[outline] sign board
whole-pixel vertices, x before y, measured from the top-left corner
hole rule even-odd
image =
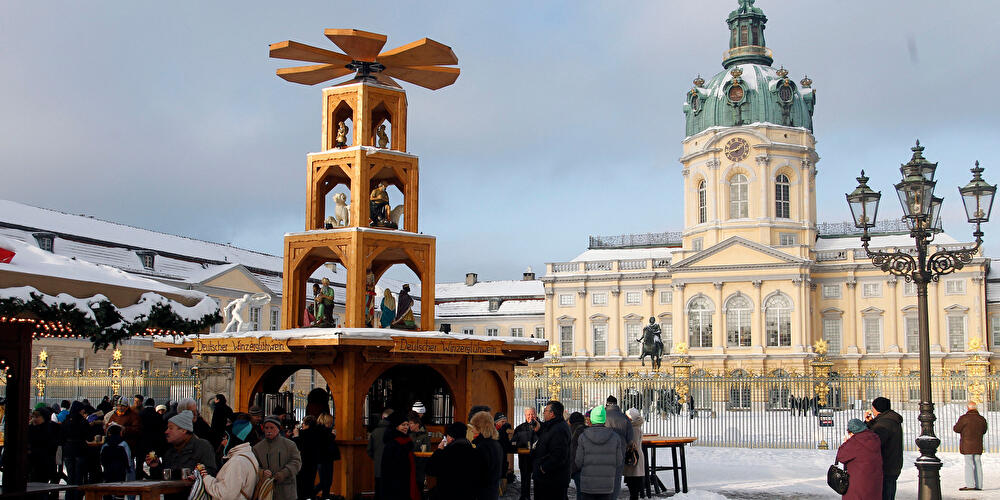
[[[273,353],[290,352],[286,340],[279,340],[268,337],[258,338],[202,338],[194,339],[194,346],[193,354],[214,355],[245,353]]]
[[[450,339],[440,339],[405,337],[393,337],[394,344],[392,352],[399,353],[444,354],[453,354],[499,356],[503,354],[502,350],[503,342],[495,341],[485,341]]]
[[[820,409],[818,412],[818,417],[819,427],[834,427],[834,413],[832,409]]]

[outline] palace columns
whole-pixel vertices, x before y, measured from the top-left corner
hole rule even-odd
[[[898,280],[894,278],[890,278],[887,282],[891,299],[890,301],[889,310],[886,315],[888,319],[888,323],[887,327],[892,334],[887,337],[891,344],[887,347],[886,352],[897,352],[902,351],[901,347],[905,344],[902,331],[898,323],[899,314],[898,301]],[[889,349],[892,345],[896,345],[896,350],[892,351]]]
[[[672,301],[672,307],[673,313],[672,318],[674,338],[674,344],[681,342],[689,345],[689,338],[687,330],[685,326],[686,323],[685,310],[684,311],[686,301],[684,292],[685,284],[683,283],[672,284],[676,294]]]
[[[762,353],[764,350],[764,343],[763,339],[764,333],[764,311],[762,303],[762,280],[753,280],[752,284],[754,288],[754,296],[755,310],[756,314],[753,315],[753,324],[751,328],[751,348],[754,353]]]
[[[725,322],[725,317],[723,309],[723,292],[724,282],[713,282],[716,291],[715,296],[715,307],[713,325],[713,349],[717,352],[725,352],[726,343]]]
[[[942,319],[940,312],[940,288],[937,281],[932,281],[927,284],[928,300],[929,326],[929,338],[931,350],[943,351],[943,345],[948,345],[947,338],[947,328],[942,323]]]
[[[608,326],[609,330],[610,344],[608,353],[612,356],[627,356],[627,347],[623,352],[622,345],[628,345],[629,340],[625,339],[624,343],[621,341],[625,331],[622,327],[622,320],[620,312],[620,297],[621,289],[615,288],[610,291],[610,297],[612,308]]]
[[[577,291],[578,309],[577,317],[581,320],[580,328],[574,328],[574,351],[571,355],[578,356],[590,356],[592,353],[592,347],[588,340],[590,337],[588,330],[592,326],[587,314],[587,303],[586,305],[587,293],[586,288],[582,288]]]
[[[859,346],[864,344],[860,341],[862,334],[861,325],[859,324],[860,318],[857,309],[857,281],[853,280],[846,282],[848,301],[847,317],[851,330],[850,335],[845,335],[845,340],[850,340],[850,345],[844,351],[845,353],[856,354],[860,352]]]

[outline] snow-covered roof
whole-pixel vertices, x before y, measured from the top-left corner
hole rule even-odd
[[[574,258],[571,262],[592,261],[617,260],[644,259],[659,259],[670,258],[671,252],[676,251],[676,248],[660,247],[652,247],[650,248],[631,248],[609,249],[589,249]]]
[[[488,300],[449,301],[436,304],[435,309],[435,316],[440,318],[474,316],[479,317],[502,316],[537,315],[544,315],[545,307],[544,298],[528,300],[503,300],[496,311],[490,311]]]
[[[0,236],[0,247],[16,253],[10,263],[0,263],[0,271],[6,271],[104,284],[163,293],[167,293],[199,299],[207,297],[202,293],[192,290],[185,290],[154,280],[123,271],[114,267],[89,262],[48,252],[26,243],[8,237]]]
[[[481,281],[469,286],[463,282],[449,283],[437,283],[435,290],[436,300],[461,298],[512,297],[526,297],[531,296],[544,297],[544,288],[542,282],[538,280],[499,280],[497,281]]]
[[[543,347],[547,346],[547,340],[528,337],[511,337],[505,336],[489,337],[456,333],[446,334],[435,331],[408,331],[378,328],[299,328],[287,330],[255,331],[228,332],[212,333],[209,337],[213,339],[230,338],[255,338],[268,337],[278,340],[307,339],[332,339],[385,340],[395,337],[428,338],[487,342],[500,340],[508,344],[512,344]],[[154,342],[181,344],[195,339],[194,334],[185,336],[154,336]]]
[[[846,237],[826,238],[818,238],[815,244],[815,251],[820,251],[849,249],[857,249],[862,248],[862,243],[859,236],[844,236]],[[872,248],[903,247],[912,247],[915,241],[907,234],[900,235],[890,235],[872,236],[869,245]],[[944,233],[940,233],[935,238],[931,245],[954,245],[963,243]]]

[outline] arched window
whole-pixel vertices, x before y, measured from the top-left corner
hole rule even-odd
[[[790,218],[790,203],[789,180],[784,174],[776,176],[775,191],[775,206],[776,210],[775,215],[778,218]]]
[[[765,310],[765,315],[767,346],[772,347],[782,347],[791,346],[791,304],[787,297],[783,295],[775,295],[766,301]]]
[[[712,323],[713,307],[711,302],[706,297],[696,297],[690,303],[688,309],[689,333],[689,347],[712,347]]]
[[[740,218],[745,218],[749,217],[748,203],[749,195],[749,184],[745,175],[741,174],[735,174],[730,181],[730,203],[729,218],[733,219]]]
[[[773,370],[768,378],[768,409],[786,409],[791,406],[789,400],[792,396],[789,386],[789,373],[782,369]]]
[[[751,405],[751,391],[750,384],[745,380],[750,376],[747,372],[741,369],[735,369],[729,376],[733,381],[729,391],[729,398],[728,409],[750,409]]]
[[[751,330],[751,304],[749,300],[745,295],[739,294],[732,297],[726,302],[726,320],[727,346],[732,347],[749,347],[751,344],[750,334]]]
[[[702,179],[698,185],[698,223],[705,223],[707,220],[707,199],[706,182]]]

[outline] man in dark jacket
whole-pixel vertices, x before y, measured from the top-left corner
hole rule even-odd
[[[983,436],[987,431],[987,420],[978,413],[976,403],[971,401],[967,405],[968,412],[961,416],[953,428],[954,432],[960,433],[960,453],[965,456],[965,486],[960,488],[960,492],[969,490],[978,491],[983,489],[983,471],[981,457],[983,450]]]
[[[225,431],[228,424],[228,420],[232,419],[233,414],[233,410],[228,406],[226,398],[223,394],[217,394],[214,399],[211,426],[213,433],[217,436],[221,436]]]
[[[513,429],[504,413],[498,411],[494,416],[494,424],[498,433],[498,440],[503,451],[503,458],[502,471],[505,478],[507,478],[508,482],[512,482],[514,478],[513,473],[513,454],[517,452],[511,440]]]
[[[591,412],[591,427],[586,428],[580,436],[573,460],[575,466],[580,469],[580,492],[584,500],[612,500],[616,485],[620,480],[624,466],[624,456],[625,444],[616,431],[606,426],[606,408],[596,407]]]
[[[543,411],[544,420],[538,431],[538,440],[535,447],[531,452],[533,471],[532,477],[535,482],[535,498],[559,500],[566,497],[570,473],[570,465],[569,448],[571,439],[570,430],[563,416],[564,408],[561,402],[553,400],[548,402]]]
[[[384,448],[384,436],[387,430],[390,426],[389,418],[394,411],[390,408],[383,410],[382,417],[376,428],[369,434],[369,440],[366,451],[368,455],[374,461],[375,491],[375,500],[382,500],[381,489],[381,465]]]
[[[136,462],[136,479],[141,479],[145,478],[142,465],[145,456],[151,451],[155,451],[157,455],[161,455],[164,450],[166,442],[164,438],[164,434],[166,423],[155,409],[155,400],[151,398],[147,398],[142,409],[139,414],[142,430],[138,449],[131,450],[133,458]]]
[[[882,496],[883,500],[894,500],[896,491],[896,483],[902,469],[903,457],[903,433],[901,425],[903,420],[899,414],[891,409],[891,401],[883,396],[873,399],[872,408],[865,415],[867,426],[880,438],[883,467],[883,481]]]
[[[517,426],[514,430],[512,442],[515,449],[530,449],[537,440],[536,433],[540,426],[535,408],[528,407],[524,411],[524,415],[525,421]],[[530,500],[531,485],[532,463],[530,455],[518,453],[518,458],[519,470],[521,474],[521,490],[519,500]]]
[[[618,406],[617,398],[613,395],[609,395],[606,401],[605,409],[606,413],[606,422],[605,426],[615,431],[621,438],[623,443],[630,443],[633,439],[633,428],[629,420]],[[622,478],[618,476],[612,498],[618,498],[621,488]],[[624,461],[624,448],[621,455]]]
[[[480,462],[481,458],[466,438],[466,425],[460,422],[456,422],[449,425],[446,430],[446,434],[439,447],[428,460],[425,474],[436,477],[436,487],[431,492],[431,500],[467,500],[473,492],[479,491],[485,483],[483,476],[484,467]]]

